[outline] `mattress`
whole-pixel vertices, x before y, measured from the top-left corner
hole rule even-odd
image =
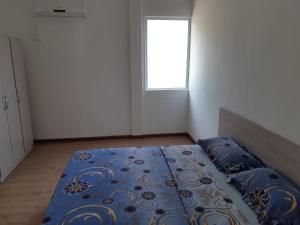
[[[112,225],[125,225],[129,224],[146,225],[187,225],[191,224],[210,225],[258,225],[256,217],[250,208],[245,204],[236,190],[225,182],[225,176],[219,172],[208,158],[199,145],[181,145],[177,146],[158,146],[154,147],[101,149],[74,152],[56,188],[41,224],[62,225],[70,224],[75,225],[95,225],[99,224]]]

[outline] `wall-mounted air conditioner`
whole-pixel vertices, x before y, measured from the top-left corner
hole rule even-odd
[[[38,16],[53,16],[72,17],[82,17],[86,16],[86,13],[85,0],[36,0],[35,9],[35,14]]]

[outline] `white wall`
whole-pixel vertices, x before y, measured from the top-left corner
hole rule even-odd
[[[139,136],[145,133],[186,132],[188,93],[180,91],[152,92],[144,92],[143,79],[144,80],[142,35],[143,15],[160,16],[191,16],[192,8],[192,0],[87,0],[87,18],[70,18],[36,17],[34,13],[34,0],[1,0],[0,5],[0,34],[12,35],[21,38],[25,52],[27,73],[33,125],[35,139],[69,138],[134,134]]]
[[[193,0],[143,0],[143,6],[144,16],[164,16],[191,17],[192,13],[193,4]]]
[[[143,17],[143,9],[142,11],[143,4],[143,0],[129,0],[129,9],[130,39],[130,56],[131,86],[131,120],[132,124],[131,129],[131,135],[143,135],[143,78],[142,74],[143,68],[143,33],[143,23],[141,18]]]
[[[189,131],[194,138],[204,138],[217,135],[218,115],[218,110],[220,106],[231,110],[300,145],[300,107],[299,103],[300,65],[300,28],[299,24],[300,18],[300,1],[294,0],[247,0],[243,1],[237,0],[195,0],[192,28],[192,41],[190,87],[190,112]]]
[[[145,134],[165,133],[178,133],[187,131],[188,111],[188,91],[178,90],[166,90],[164,91],[145,91],[144,96],[144,102],[143,106],[144,108],[143,125],[143,129]]]
[[[129,52],[129,8],[128,0],[86,0],[88,16],[84,18],[36,18],[33,14],[34,7],[32,0],[2,0],[0,4],[0,33],[9,34],[22,38],[26,53],[27,70],[32,110],[34,133],[35,139],[85,137],[129,134],[131,126]]]

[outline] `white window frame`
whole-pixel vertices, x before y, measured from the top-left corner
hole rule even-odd
[[[189,81],[190,61],[190,56],[191,36],[191,18],[189,17],[171,17],[145,16],[144,19],[144,55],[144,78],[145,82],[144,83],[144,87],[145,91],[169,90],[179,90],[188,91],[189,87]],[[148,88],[148,57],[147,59],[148,53],[148,48],[147,50],[148,42],[148,30],[147,21],[150,20],[183,20],[188,21],[188,37],[187,52],[186,73],[186,83],[184,88]]]

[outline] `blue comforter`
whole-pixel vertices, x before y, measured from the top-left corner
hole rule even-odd
[[[207,225],[240,225],[247,224],[244,218],[235,207],[232,201],[217,185],[214,179],[206,169],[199,155],[201,148],[197,145],[183,146],[155,147],[131,148],[103,149],[76,152],[70,160],[52,197],[42,224],[53,225],[96,225],[100,224],[109,225],[182,225],[196,224]]]

